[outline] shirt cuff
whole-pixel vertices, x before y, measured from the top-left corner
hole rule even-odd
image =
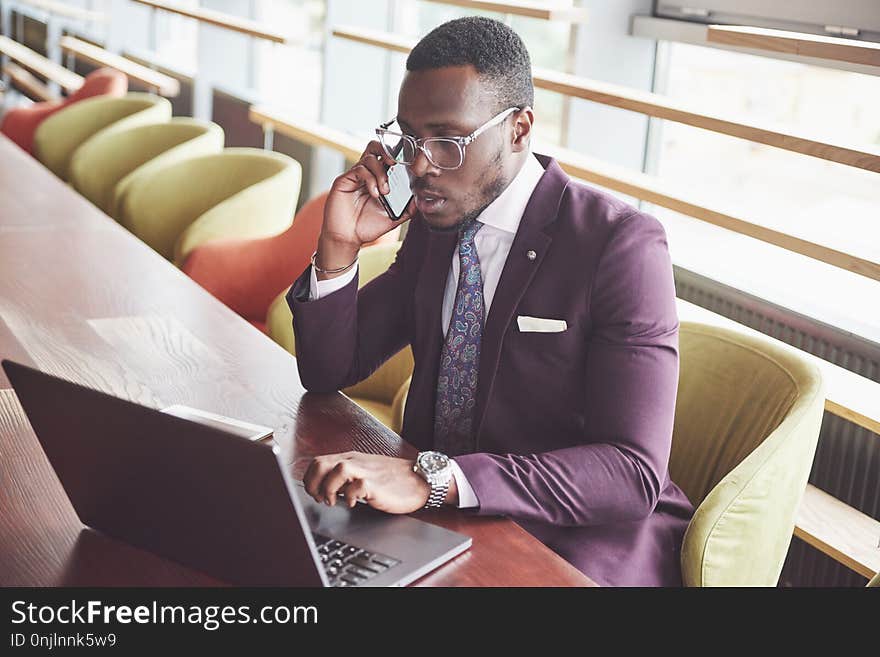
[[[470,508],[479,506],[479,501],[474,491],[460,467],[454,459],[450,459],[451,465],[458,492],[458,508]]]
[[[310,277],[309,300],[312,301],[322,298],[344,287],[354,279],[358,271],[357,261],[353,268],[348,272],[335,278],[319,281],[313,266],[310,267]]]

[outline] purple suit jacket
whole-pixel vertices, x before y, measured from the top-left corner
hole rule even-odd
[[[694,507],[670,479],[668,469],[678,377],[678,324],[672,268],[664,229],[657,220],[604,193],[570,180],[553,159],[537,156],[545,170],[525,210],[487,317],[482,340],[474,424],[477,429],[477,453],[455,457],[479,499],[479,507],[468,513],[507,515],[598,583],[605,585],[681,585],[679,549]],[[411,345],[415,363],[401,436],[420,449],[432,449],[436,382],[442,341],[441,305],[457,234],[431,233],[419,216],[412,219],[404,242],[391,268],[358,291],[356,279],[333,295],[308,302],[309,270],[299,277],[289,292],[302,384],[310,391],[333,392],[361,381],[406,345]],[[567,330],[557,333],[519,332],[516,315],[566,320]]]

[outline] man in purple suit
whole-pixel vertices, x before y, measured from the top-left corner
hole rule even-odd
[[[678,378],[678,324],[673,276],[664,229],[656,219],[606,194],[570,180],[554,160],[530,152],[534,116],[530,57],[514,31],[494,20],[472,17],[444,23],[421,40],[408,57],[395,124],[380,129],[358,163],[332,183],[316,254],[287,296],[294,318],[299,373],[306,389],[328,393],[360,382],[406,345],[411,345],[415,362],[401,436],[421,450],[416,461],[354,452],[316,457],[304,476],[305,489],[320,502],[355,504],[358,499],[393,514],[446,504],[470,513],[508,516],[601,585],[680,585],[680,544],[694,508],[667,474]],[[357,291],[357,255],[361,246],[409,220],[407,236],[389,270]],[[386,165],[406,166],[415,198],[398,221],[390,221],[377,197],[387,189]]]

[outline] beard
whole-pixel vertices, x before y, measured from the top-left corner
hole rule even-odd
[[[454,225],[443,227],[437,227],[426,223],[429,230],[436,233],[453,233],[459,231],[464,225],[477,218],[509,185],[512,179],[505,176],[503,167],[501,166],[502,156],[502,151],[499,149],[486,170],[494,173],[494,178],[488,181],[484,179],[479,181],[479,192],[471,206]]]

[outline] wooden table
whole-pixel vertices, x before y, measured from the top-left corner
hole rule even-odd
[[[182,403],[275,428],[275,437],[296,477],[302,474],[310,456],[352,449],[392,455],[413,455],[416,450],[340,394],[307,394],[300,383],[294,358],[48,172],[0,134],[0,355],[153,408]],[[61,585],[218,585],[220,581],[87,529],[80,523],[30,427],[6,377],[0,371],[0,585],[56,586]],[[509,519],[470,517],[450,509],[418,514],[421,518],[474,537],[472,548],[416,583],[431,586],[582,586],[594,583]]]

